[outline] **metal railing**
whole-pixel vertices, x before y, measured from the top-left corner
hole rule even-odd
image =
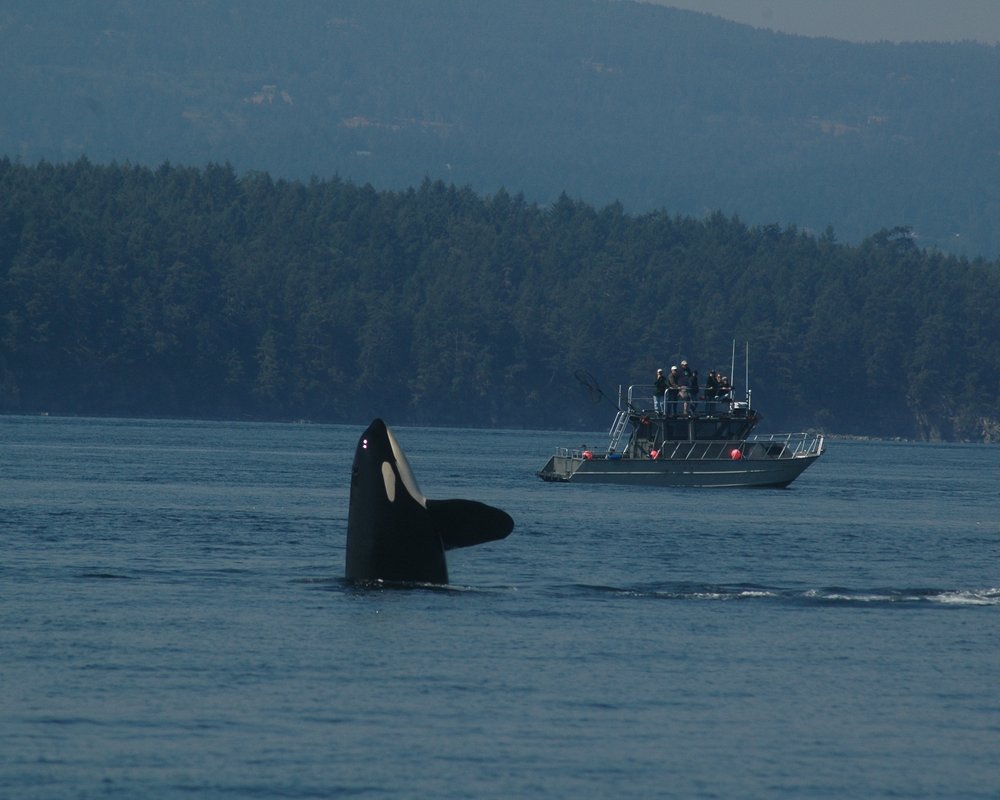
[[[748,448],[759,447],[766,449],[765,457],[774,458],[794,458],[822,454],[824,447],[824,436],[820,434],[802,433],[755,435],[748,437],[744,444]]]
[[[790,433],[752,436],[744,440],[715,441],[695,440],[665,441],[657,449],[657,458],[663,460],[734,460],[733,451],[739,451],[738,460],[782,460],[820,455],[824,450],[824,436],[820,434],[804,433]],[[573,459],[597,459],[605,456],[589,449],[559,447],[554,454],[558,457]],[[622,458],[621,454],[615,453],[614,458]],[[608,455],[612,452],[609,448]]]
[[[725,394],[710,398],[706,398],[704,387],[693,393],[687,388],[688,398],[669,399],[669,394],[659,397],[653,393],[653,388],[647,384],[630,385],[627,394],[628,406],[645,411],[656,411],[662,408],[667,415],[683,413],[686,405],[688,413],[693,410],[700,414],[712,416],[730,413],[733,408],[741,405],[732,398],[732,388],[728,389]]]

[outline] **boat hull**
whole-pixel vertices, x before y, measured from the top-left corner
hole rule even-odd
[[[616,484],[659,487],[692,487],[715,488],[746,487],[786,487],[819,458],[819,452],[790,458],[764,458],[680,460],[597,457],[586,458],[570,455],[566,456],[554,455],[537,474],[544,480],[558,482]]]

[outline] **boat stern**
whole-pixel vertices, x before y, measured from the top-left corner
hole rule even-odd
[[[582,458],[566,454],[557,453],[551,457],[536,475],[544,481],[563,482],[569,481],[582,462]]]

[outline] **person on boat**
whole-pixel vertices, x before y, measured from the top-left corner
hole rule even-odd
[[[689,390],[690,394],[689,413],[693,416],[697,409],[697,402],[700,388],[699,383],[699,375],[697,370],[693,370],[691,376]]]
[[[715,404],[719,394],[720,383],[719,380],[720,377],[718,371],[713,369],[709,371],[704,392],[704,397],[707,402],[708,409],[710,413],[715,411]]]
[[[667,391],[668,409],[668,413],[676,415],[677,405],[680,395],[681,384],[680,383],[680,375],[677,365],[671,367],[670,373],[667,379],[668,386]]]
[[[718,375],[719,383],[719,387],[717,393],[717,399],[721,401],[731,402],[732,398],[732,387],[729,378],[720,374]]]
[[[680,388],[679,394],[682,405],[682,411],[684,415],[689,415],[690,409],[691,391],[690,393],[692,375],[691,371],[686,360],[682,359],[678,377],[678,381]]]
[[[713,369],[709,371],[704,390],[704,398],[708,401],[714,401],[717,396],[717,392],[719,385],[718,374],[716,370]]]
[[[654,408],[657,413],[663,413],[666,409],[666,395],[668,384],[662,368],[657,370],[656,377],[654,383]]]

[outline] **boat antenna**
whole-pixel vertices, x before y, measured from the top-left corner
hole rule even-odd
[[[749,382],[749,344],[747,340],[745,344],[745,386],[748,408],[750,405],[751,392]]]
[[[729,372],[730,378],[731,381],[735,381],[735,352],[736,344],[735,337],[732,341],[732,347],[731,368]]]

